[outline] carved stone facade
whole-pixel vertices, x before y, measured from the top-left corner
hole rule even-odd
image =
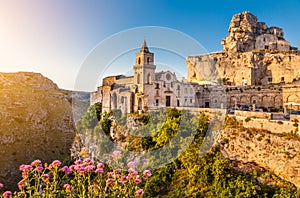
[[[254,85],[262,85],[284,83],[290,83],[300,78],[300,54],[297,48],[290,46],[289,42],[284,39],[284,34],[281,28],[275,27],[268,28],[264,22],[258,22],[255,16],[248,12],[244,12],[239,14],[234,15],[230,24],[229,31],[229,35],[221,41],[224,48],[224,52],[213,53],[205,55],[187,57],[186,62],[188,70],[188,81],[193,82],[198,82],[205,81],[212,76],[218,76],[219,78],[226,79],[226,84],[235,86]],[[203,71],[208,72],[208,75],[203,75]]]
[[[147,111],[148,109],[152,109],[170,107],[226,107],[226,99],[224,89],[213,86],[205,85],[201,85],[183,80],[179,81],[174,73],[170,71],[166,71],[156,72],[156,67],[154,64],[154,53],[151,53],[148,48],[145,41],[144,41],[143,45],[138,53],[136,53],[136,62],[133,68],[134,72],[134,76],[126,76],[122,75],[114,76],[110,76],[103,79],[102,86],[98,87],[96,92],[91,93],[91,104],[98,102],[102,102],[103,111],[109,111],[113,109],[121,109],[123,113],[128,113],[140,110]]]
[[[249,12],[243,12],[233,16],[228,30],[230,34],[222,40],[222,44],[224,48],[224,51],[233,52],[231,53],[240,52],[245,52],[255,50],[266,49],[273,50],[286,51],[290,51],[291,47],[289,42],[284,39],[284,33],[282,29],[277,27],[270,27],[269,29],[265,22],[258,22],[257,17]]]
[[[229,29],[229,35],[222,42],[225,51],[205,55],[195,56],[190,56],[186,58],[186,63],[188,70],[188,76],[187,80],[179,81],[176,77],[175,73],[168,71],[156,72],[156,67],[154,64],[154,53],[150,52],[145,41],[142,46],[140,52],[136,53],[134,69],[134,76],[126,76],[120,75],[107,77],[103,79],[102,86],[98,87],[97,91],[91,94],[91,104],[98,102],[102,102],[104,112],[114,109],[119,109],[127,113],[139,110],[148,111],[146,110],[161,107],[176,107],[229,108],[238,105],[255,105],[256,107],[275,108],[282,108],[284,102],[300,102],[300,95],[298,91],[300,86],[298,82],[300,78],[300,54],[297,48],[290,46],[289,42],[284,40],[284,34],[281,28],[275,27],[268,28],[264,22],[258,22],[256,17],[247,11],[233,16]]]

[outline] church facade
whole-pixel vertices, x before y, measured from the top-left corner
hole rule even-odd
[[[174,72],[168,71],[164,71],[156,72],[156,66],[154,63],[154,53],[150,52],[145,40],[140,50],[140,51],[136,53],[135,65],[133,66],[134,74],[133,76],[123,76],[125,75],[110,76],[103,79],[102,86],[98,86],[97,91],[91,94],[91,104],[98,102],[102,102],[103,111],[109,111],[113,109],[121,109],[124,114],[141,110],[145,112],[152,109],[171,107],[218,107],[225,106],[226,99],[225,95],[222,95],[222,91],[217,91],[218,87],[213,90],[206,85],[200,85],[197,83],[192,83],[185,80],[178,80]],[[225,99],[224,104],[221,102]]]

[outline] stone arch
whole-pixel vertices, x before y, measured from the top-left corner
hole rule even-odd
[[[250,104],[254,104],[258,107],[259,106],[261,106],[261,98],[260,97],[256,95],[252,95],[250,98]]]
[[[140,98],[138,98],[138,110],[142,110],[142,99]]]
[[[249,105],[250,103],[249,98],[248,97],[243,95],[244,96],[240,96],[240,102],[239,100],[240,105]]]
[[[135,98],[134,93],[131,93],[130,98],[130,112],[134,112],[134,106]]]
[[[113,109],[117,109],[117,94],[115,93],[113,93],[112,98],[112,107]]]
[[[237,97],[233,96],[232,96],[230,98],[230,105],[231,107],[235,106],[238,102]]]
[[[196,91],[195,98],[196,102],[195,100],[196,107],[200,107],[201,105],[201,95],[199,91],[197,93]]]
[[[137,84],[140,84],[141,82],[141,78],[140,80],[141,76],[139,72],[137,75]]]
[[[150,84],[152,83],[150,82],[152,82],[150,73],[148,73],[147,76],[147,83]],[[148,58],[149,58],[149,57],[148,56]]]
[[[262,98],[262,106],[267,107],[274,107],[275,106],[274,101],[275,103],[274,99],[275,98],[267,95],[263,95]]]
[[[286,100],[286,102],[300,102],[299,99],[298,95],[294,94],[290,95],[289,95]]]
[[[275,108],[281,108],[283,105],[283,101],[281,96],[276,96],[274,100],[275,106]]]

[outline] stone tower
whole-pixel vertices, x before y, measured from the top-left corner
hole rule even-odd
[[[137,103],[135,109],[139,110],[143,110],[145,105],[146,107],[148,102],[144,100],[145,96],[147,96],[147,86],[152,85],[152,83],[155,79],[155,71],[156,67],[154,64],[154,53],[150,52],[146,42],[146,40],[145,39],[140,50],[141,51],[136,53],[136,62],[133,68],[134,70],[134,84],[138,85],[137,86],[137,89],[138,95],[136,99]]]

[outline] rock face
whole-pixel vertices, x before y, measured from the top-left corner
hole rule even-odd
[[[226,128],[223,132],[219,138],[220,146],[221,144],[221,151],[225,157],[235,160],[242,161],[243,163],[254,162],[260,166],[273,172],[282,178],[294,184],[300,189],[300,155],[299,151],[300,145],[300,141],[296,139],[291,139],[286,137],[264,132],[258,132],[246,130],[241,130],[233,128]]]
[[[228,29],[229,34],[226,38],[222,40],[222,44],[224,48],[224,51],[233,52],[242,52],[251,51],[257,49],[266,49],[284,51],[289,51],[291,48],[289,42],[284,39],[284,33],[282,29],[277,27],[272,27],[268,28],[265,22],[258,22],[258,18],[249,12],[243,12],[233,16]]]
[[[21,174],[18,168],[20,164],[32,162],[36,158],[48,163],[55,159],[64,160],[69,154],[69,150],[74,139],[75,131],[72,116],[72,106],[69,99],[69,93],[58,89],[57,85],[40,74],[34,73],[0,73],[0,115],[1,119],[0,124],[0,153],[1,157],[0,162],[0,182],[11,188],[16,188],[16,183],[20,178]]]
[[[300,57],[299,52],[296,47],[291,47],[289,42],[284,39],[284,34],[282,29],[277,27],[272,27],[268,28],[264,22],[258,22],[256,17],[252,14],[248,12],[244,12],[239,14],[234,15],[230,23],[228,36],[221,41],[224,48],[224,52],[212,53],[207,55],[193,56],[187,57],[186,62],[188,70],[188,80],[194,82],[198,82],[221,78],[227,79],[226,83],[229,85],[234,85],[238,86],[242,85],[263,85],[273,83],[290,83],[300,78]]]

